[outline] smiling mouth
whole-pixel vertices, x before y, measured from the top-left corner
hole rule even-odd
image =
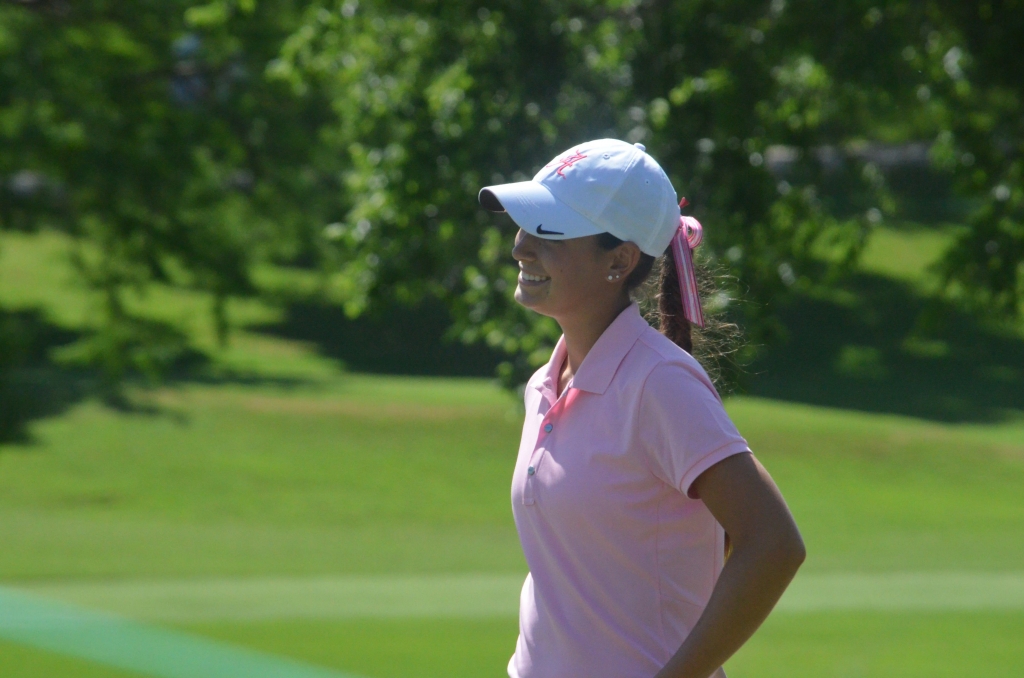
[[[534,275],[521,271],[520,274],[521,279],[528,282],[543,282],[549,280],[551,277]]]

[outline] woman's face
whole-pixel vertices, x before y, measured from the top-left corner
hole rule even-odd
[[[623,281],[635,264],[626,246],[607,251],[597,245],[597,236],[591,236],[561,240],[542,239],[520,229],[512,253],[519,264],[520,272],[514,297],[518,303],[537,312],[557,319],[577,315],[586,309],[599,307],[605,303],[612,304],[623,294]],[[618,276],[609,281],[608,275]]]

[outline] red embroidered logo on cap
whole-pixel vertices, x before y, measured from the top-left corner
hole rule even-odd
[[[559,159],[560,165],[556,170],[556,173],[563,178],[566,178],[562,170],[572,167],[577,162],[587,157],[578,151],[575,154]],[[545,167],[549,167],[555,163],[551,163]]]

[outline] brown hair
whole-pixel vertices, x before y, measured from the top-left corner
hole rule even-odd
[[[708,300],[719,291],[718,277],[698,259],[694,263],[705,313],[705,328],[694,328],[685,317],[674,257],[670,248],[659,258],[642,253],[639,263],[625,280],[625,290],[639,302],[650,320],[656,319],[659,331],[698,360],[705,369],[719,390],[729,390],[726,375],[735,364],[732,358],[739,348],[741,336],[738,325],[726,321],[707,304]],[[597,236],[598,247],[609,252],[625,242],[606,231]],[[657,278],[650,281],[652,270],[660,258]]]

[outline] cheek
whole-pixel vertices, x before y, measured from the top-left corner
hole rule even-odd
[[[556,284],[560,295],[574,299],[587,298],[593,296],[595,286],[600,283],[600,275],[596,268],[585,261],[581,261],[577,258],[567,258],[563,261],[553,262],[549,273]]]

